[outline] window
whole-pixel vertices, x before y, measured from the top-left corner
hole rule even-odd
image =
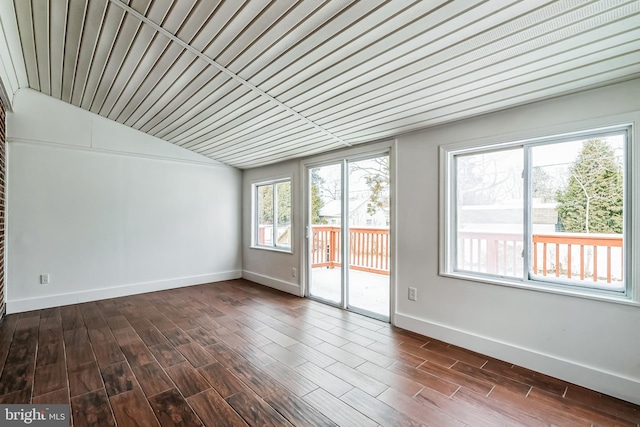
[[[291,207],[291,179],[283,180],[257,184],[253,185],[255,223],[254,228],[254,246],[287,250],[291,250],[292,234]]]
[[[498,282],[611,295],[627,295],[630,260],[628,246],[628,171],[627,167],[630,127],[610,129],[482,147],[442,149],[445,175],[443,220],[444,250],[443,273]]]

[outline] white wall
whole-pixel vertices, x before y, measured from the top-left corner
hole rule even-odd
[[[629,113],[640,125],[640,79],[624,83],[540,102],[431,129],[398,138],[397,163],[398,244],[397,263],[398,302],[396,322],[399,326],[429,335],[635,402],[640,404],[640,307],[530,290],[526,290],[438,276],[439,238],[438,217],[439,145],[483,138],[499,142],[525,136],[541,136],[560,128],[588,126],[587,123],[608,122],[607,117]],[[408,301],[405,297],[409,286],[418,287],[419,302]],[[640,200],[640,188],[636,188],[630,200]]]
[[[241,203],[241,172],[237,170],[34,91],[22,88],[14,97],[14,113],[8,114],[8,173],[7,306],[9,312],[13,312],[240,277],[241,273],[240,217]],[[39,285],[39,274],[50,273],[51,284]]]
[[[614,115],[640,111],[640,79],[628,82],[523,106],[398,137],[396,148],[396,207],[395,230],[397,242],[396,294],[397,304],[394,320],[398,326],[434,337],[640,404],[640,307],[443,277],[438,274],[439,240],[438,206],[439,196],[438,145],[483,138],[507,141],[518,135],[553,133],[553,128],[568,124],[580,127],[580,123]],[[288,162],[283,164],[245,171],[243,189],[243,268],[259,280],[263,276],[277,279],[275,285],[267,280],[259,282],[284,289],[283,283],[298,286],[299,282],[289,275],[291,267],[302,266],[302,250],[298,247],[293,255],[254,250],[250,250],[250,199],[248,195],[251,180],[298,172],[299,162]],[[418,288],[418,302],[407,300],[408,286]],[[295,215],[294,233],[303,233],[302,215]],[[296,181],[296,200],[302,201],[301,187]],[[639,188],[632,200],[640,200]]]

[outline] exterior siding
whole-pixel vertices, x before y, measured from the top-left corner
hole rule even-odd
[[[6,135],[5,126],[6,126],[4,106],[0,100],[0,320],[3,319],[6,311],[5,294],[5,223],[6,213],[5,204],[6,182]]]

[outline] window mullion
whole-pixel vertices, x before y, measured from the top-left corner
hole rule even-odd
[[[277,238],[278,216],[278,207],[277,202],[278,204],[277,193],[277,185],[275,182],[272,186],[273,219],[272,235],[272,246],[277,248]]]
[[[523,260],[523,279],[527,282],[530,278],[531,249],[532,239],[532,197],[531,174],[531,154],[529,145],[525,145],[523,148],[524,161],[523,162],[524,167],[522,176],[523,192],[523,250],[522,254]]]

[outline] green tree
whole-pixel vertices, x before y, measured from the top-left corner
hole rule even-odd
[[[320,217],[320,210],[324,207],[324,202],[320,196],[320,188],[324,182],[324,179],[317,173],[317,169],[313,169],[311,172],[311,206],[312,224],[327,224],[327,219]]]
[[[558,205],[557,210],[566,232],[601,233],[622,233],[623,223],[623,175],[621,165],[617,162],[613,148],[606,141],[599,139],[593,139],[585,142],[576,160],[569,170],[569,179],[565,189],[558,191],[557,196]]]
[[[271,184],[258,187],[258,201],[259,223],[267,225],[273,224],[273,216],[274,212],[273,205],[273,191],[274,185]],[[275,184],[277,195],[277,206],[278,224],[288,224],[291,220],[291,186],[290,182],[283,182]]]

